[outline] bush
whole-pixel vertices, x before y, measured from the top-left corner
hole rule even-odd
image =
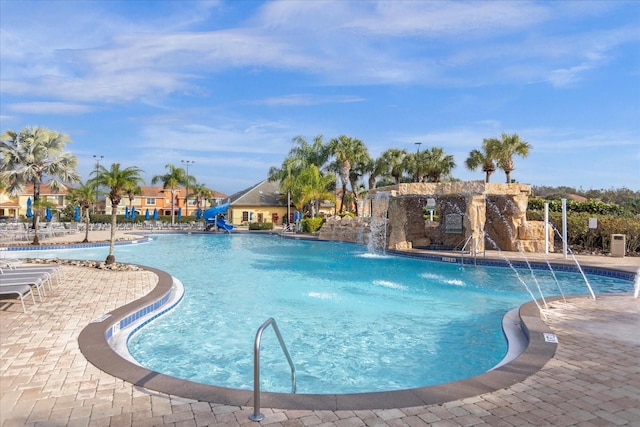
[[[269,230],[273,230],[273,223],[271,222],[250,222],[249,225],[249,230],[256,230],[260,231]]]
[[[567,229],[568,245],[574,249],[579,248],[584,250],[610,252],[611,234],[624,234],[626,238],[626,252],[630,255],[640,255],[640,217],[626,217],[594,214],[581,212],[567,212]],[[556,242],[561,243],[561,237],[557,234],[562,232],[562,212],[549,212],[549,218],[550,222],[559,233],[554,233]],[[527,220],[543,220],[543,214],[538,211],[527,211]],[[589,218],[597,218],[597,229],[589,229]]]
[[[301,223],[302,225],[302,231],[305,232],[312,233],[317,231],[321,228],[323,223],[324,223],[324,218],[320,217],[317,217],[313,218],[309,218],[303,219]]]
[[[566,200],[567,212],[584,213],[603,215],[608,215],[628,217],[633,216],[633,212],[625,207],[612,203],[606,203],[594,200],[590,200],[586,202],[580,202],[572,200]],[[548,200],[537,198],[531,198],[528,202],[528,210],[543,212],[545,203],[549,203],[549,212],[562,212],[562,204],[561,200]]]

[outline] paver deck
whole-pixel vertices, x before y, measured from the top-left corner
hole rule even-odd
[[[147,294],[156,284],[158,276],[148,271],[114,272],[66,265],[67,280],[50,292],[42,303],[27,305],[27,314],[23,313],[20,304],[0,304],[0,426],[149,426],[156,425],[189,426],[255,424],[247,418],[254,408],[201,402],[139,388],[103,372],[86,361],[78,347],[78,335],[92,319]],[[441,404],[379,410],[340,411],[261,409],[266,418],[260,424],[278,426],[474,426],[478,425],[497,426],[600,426],[619,425],[640,426],[640,300],[628,295],[609,295],[596,298],[578,297],[551,303],[545,322],[558,335],[559,345],[555,356],[540,370],[521,382],[497,391]]]

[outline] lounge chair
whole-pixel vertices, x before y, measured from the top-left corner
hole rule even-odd
[[[0,290],[10,286],[15,286],[28,285],[36,288],[38,292],[39,298],[42,302],[42,297],[45,293],[44,288],[44,283],[47,278],[44,274],[37,275],[4,273],[0,275]]]
[[[63,268],[59,266],[35,265],[21,264],[15,264],[7,268],[0,268],[0,275],[6,273],[11,273],[36,274],[43,273],[48,275],[49,289],[53,290],[53,283],[52,279],[55,277],[57,286],[61,284],[65,277]]]
[[[4,285],[0,286],[0,296],[7,296],[16,295],[19,297],[24,313],[26,313],[26,310],[24,302],[24,296],[31,294],[34,305],[36,304],[35,299],[33,295],[32,289],[30,285],[26,284],[27,285]]]

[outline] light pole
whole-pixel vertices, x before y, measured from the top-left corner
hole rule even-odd
[[[422,143],[420,142],[415,142],[416,148],[417,146],[416,159],[416,182],[419,182],[420,178],[419,163],[420,165],[419,158],[419,153],[420,147]]]
[[[185,216],[188,216],[188,201],[189,181],[190,177],[189,176],[189,165],[191,165],[195,163],[195,161],[185,160],[181,160],[181,164],[182,163],[186,165],[186,186],[185,207]]]
[[[97,177],[99,172],[100,162],[104,157],[105,156],[99,155],[93,155],[93,157],[96,161],[96,170],[95,168],[96,175],[96,179]],[[97,205],[98,204],[97,183],[96,183],[94,190],[96,197],[96,198],[93,211],[95,215],[96,211]]]

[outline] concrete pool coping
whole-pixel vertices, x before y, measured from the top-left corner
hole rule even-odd
[[[522,305],[518,310],[521,326],[529,341],[522,353],[512,361],[480,375],[454,382],[412,389],[382,392],[344,394],[294,394],[262,392],[260,396],[262,406],[287,409],[326,410],[349,410],[382,409],[442,403],[498,390],[522,381],[542,368],[555,354],[557,342],[548,338],[554,335],[541,319],[537,305],[533,300]],[[177,378],[150,370],[131,362],[117,353],[108,342],[107,334],[119,321],[165,297],[173,287],[173,277],[160,269],[142,267],[158,276],[158,283],[152,291],[143,297],[116,309],[95,320],[82,330],[78,339],[80,350],[87,360],[102,371],[133,384],[152,390],[195,400],[228,405],[253,406],[253,391],[233,389],[203,384]]]

